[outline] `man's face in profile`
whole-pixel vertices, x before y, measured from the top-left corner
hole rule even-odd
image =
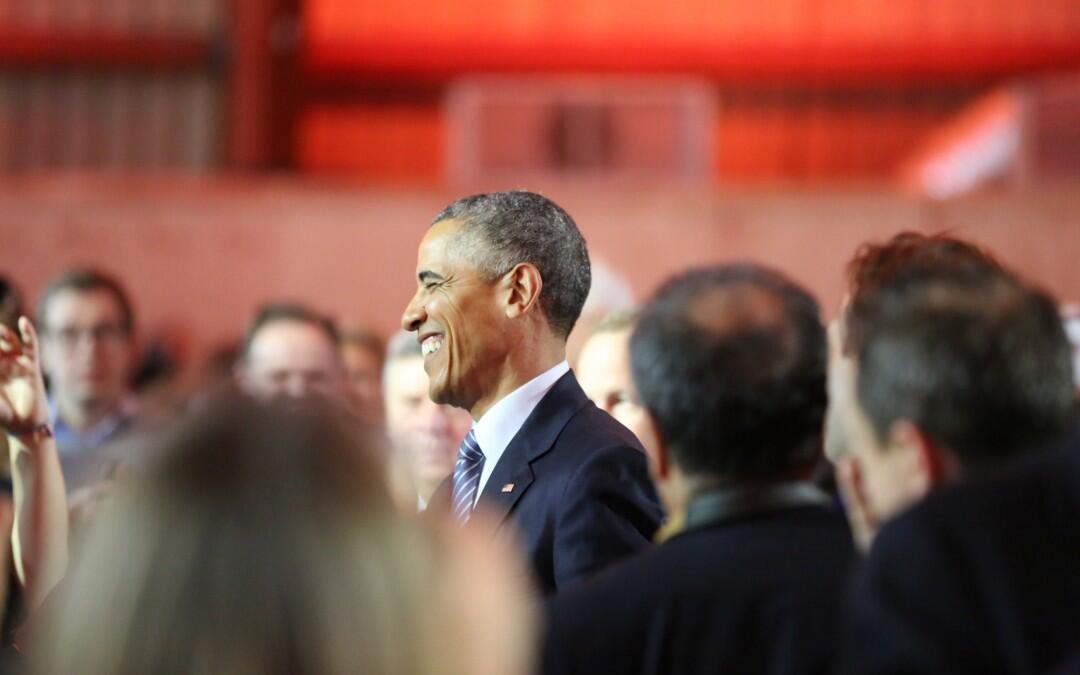
[[[49,299],[45,311],[42,341],[44,367],[58,396],[84,404],[100,404],[119,399],[126,389],[127,379],[133,356],[133,342],[124,321],[122,308],[112,293],[104,289],[82,290],[71,289],[59,291]]]
[[[858,399],[857,384],[858,373],[857,364],[849,360],[848,366],[837,373],[842,379],[833,385],[841,388],[835,422],[840,425],[851,460],[857,465],[859,473],[858,495],[870,526],[874,529],[901,512],[923,496],[928,488],[926,472],[918,454],[910,444],[898,441],[891,430],[885,437],[879,436]]]
[[[432,400],[469,410],[487,394],[498,379],[503,355],[513,346],[505,344],[508,338],[499,327],[505,317],[499,311],[495,284],[456,252],[452,245],[461,228],[457,221],[448,220],[433,224],[419,246],[417,270],[417,290],[402,318],[403,330],[416,332],[422,348],[425,370],[430,380],[429,393]]]
[[[385,385],[385,403],[387,431],[396,450],[401,453],[410,477],[425,501],[431,497],[430,490],[452,473],[458,449],[472,422],[468,412],[457,408],[432,402],[428,394],[428,377],[424,370],[424,359],[418,355],[393,359],[387,365]]]
[[[239,376],[240,384],[249,394],[262,398],[287,397],[299,398],[315,395],[338,397],[345,394],[345,375],[336,347],[325,332],[311,323],[293,320],[271,321],[260,328],[250,343],[243,368]]]

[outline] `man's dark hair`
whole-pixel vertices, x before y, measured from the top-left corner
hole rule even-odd
[[[303,304],[290,302],[277,302],[263,305],[256,313],[250,322],[245,332],[241,347],[241,354],[243,358],[247,358],[252,342],[260,330],[268,324],[286,321],[293,322],[307,323],[319,329],[326,335],[328,340],[336,347],[340,344],[340,334],[335,322],[329,317]]]
[[[884,243],[866,242],[859,247],[846,269],[849,298],[848,311],[844,318],[844,352],[851,355],[850,341],[859,339],[858,334],[862,329],[858,310],[861,300],[880,286],[887,283],[902,273],[918,270],[929,272],[952,269],[989,270],[1002,271],[1002,267],[990,252],[972,243],[942,233],[929,235],[903,230]]]
[[[952,454],[963,466],[970,467],[1042,447],[1065,435],[1074,421],[1074,396],[1071,352],[1054,299],[1030,287],[1000,269],[968,267],[933,270],[907,269],[862,298],[857,309],[861,328],[851,344],[857,360],[857,398],[879,440],[884,441],[893,422],[906,419]]]
[[[368,329],[360,327],[340,332],[339,340],[342,346],[354,346],[362,348],[377,357],[380,367],[385,358],[386,352],[386,345],[383,339],[376,333]]]
[[[99,270],[86,268],[72,270],[65,272],[48,283],[41,295],[36,310],[36,322],[42,332],[49,332],[53,327],[47,325],[46,318],[49,304],[54,297],[60,293],[67,291],[83,292],[104,291],[112,295],[120,310],[121,318],[121,327],[128,336],[134,331],[134,314],[130,300],[120,283],[112,276]]]
[[[643,309],[630,341],[632,375],[641,400],[655,420],[661,436],[681,470],[695,475],[738,480],[775,480],[795,477],[811,468],[819,458],[826,401],[826,339],[817,303],[805,290],[777,272],[750,263],[693,270],[666,283]]]
[[[529,262],[538,269],[543,283],[539,304],[553,332],[563,338],[568,337],[580,315],[591,285],[591,269],[585,241],[572,218],[554,202],[538,194],[522,191],[513,191],[474,195],[463,198],[448,206],[435,217],[432,224],[447,220],[456,220],[464,224],[453,249],[485,273],[491,281],[509,272],[516,265]]]

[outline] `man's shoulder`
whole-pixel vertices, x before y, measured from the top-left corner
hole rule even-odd
[[[578,410],[569,420],[559,440],[583,443],[588,447],[629,447],[644,452],[640,442],[632,432],[608,414],[590,402]]]
[[[845,643],[846,672],[869,672],[932,662],[935,672],[978,672],[1000,662],[1006,649],[1032,667],[1030,672],[1042,672],[1076,645],[1072,637],[1080,627],[1080,583],[1073,580],[1080,561],[1080,534],[1074,525],[1080,514],[1080,457],[1073,446],[1010,466],[1000,475],[971,478],[937,491],[887,524],[879,533],[858,576],[851,599],[852,631]],[[885,643],[882,634],[898,635]]]
[[[1080,517],[1080,445],[1071,440],[1058,448],[999,468],[995,474],[969,478],[937,490],[886,525],[877,538],[884,548],[907,547],[947,538],[953,541],[971,538],[1001,540],[1004,533],[1024,537],[1035,531],[1046,531],[1058,528],[1073,531],[1076,517]]]
[[[572,371],[564,375],[546,395],[523,428],[524,433],[533,433],[539,430],[548,431],[553,417],[565,418],[565,423],[553,433],[551,450],[560,460],[569,457],[579,458],[602,449],[632,449],[643,455],[644,451],[636,436],[607,413],[601,410],[587,398]]]
[[[598,664],[612,658],[628,664],[638,663],[643,653],[659,649],[680,663],[691,663],[704,653],[736,663],[741,650],[733,646],[752,629],[728,630],[735,626],[746,626],[751,617],[765,632],[791,625],[801,629],[812,623],[833,621],[852,555],[843,525],[832,519],[783,514],[776,518],[697,529],[680,534],[657,547],[642,552],[555,596],[546,606],[548,638],[545,642],[545,662],[553,664],[547,672],[580,672],[585,664]],[[783,536],[802,524],[809,540],[815,532],[825,532],[830,542],[818,548],[835,548],[836,555],[817,556],[807,565],[800,542],[783,541]],[[709,629],[708,644],[671,641],[672,627],[692,623]],[[597,624],[605,626],[602,636],[594,632]],[[571,651],[562,653],[567,642]]]
[[[612,601],[620,612],[632,605],[654,606],[660,599],[681,594],[691,597],[728,597],[748,587],[748,582],[759,577],[771,577],[766,585],[773,585],[782,575],[810,579],[821,570],[840,581],[845,578],[854,556],[850,535],[841,516],[826,508],[810,507],[791,510],[763,518],[697,529],[677,534],[661,545],[648,549],[614,565],[593,578],[570,589],[555,601],[559,611],[575,612],[590,607],[612,607]],[[789,563],[794,555],[804,561],[794,573]],[[774,567],[784,571],[774,575]]]

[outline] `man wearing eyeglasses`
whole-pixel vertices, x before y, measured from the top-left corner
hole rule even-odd
[[[40,328],[43,366],[50,385],[49,408],[51,427],[56,440],[68,493],[108,477],[119,460],[109,452],[109,444],[132,425],[135,409],[127,387],[134,356],[134,320],[130,301],[118,282],[104,273],[94,270],[75,270],[64,273],[49,284],[41,295],[37,310],[37,324]]]

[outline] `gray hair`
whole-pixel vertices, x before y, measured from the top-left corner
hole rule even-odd
[[[539,304],[553,332],[563,338],[568,337],[580,315],[591,285],[591,269],[585,241],[573,220],[562,208],[543,196],[525,190],[474,195],[463,198],[449,205],[436,216],[432,224],[447,220],[457,220],[463,224],[461,234],[453,244],[455,252],[486,273],[489,279],[493,280],[509,272],[516,265],[529,262],[538,269],[543,283]]]

